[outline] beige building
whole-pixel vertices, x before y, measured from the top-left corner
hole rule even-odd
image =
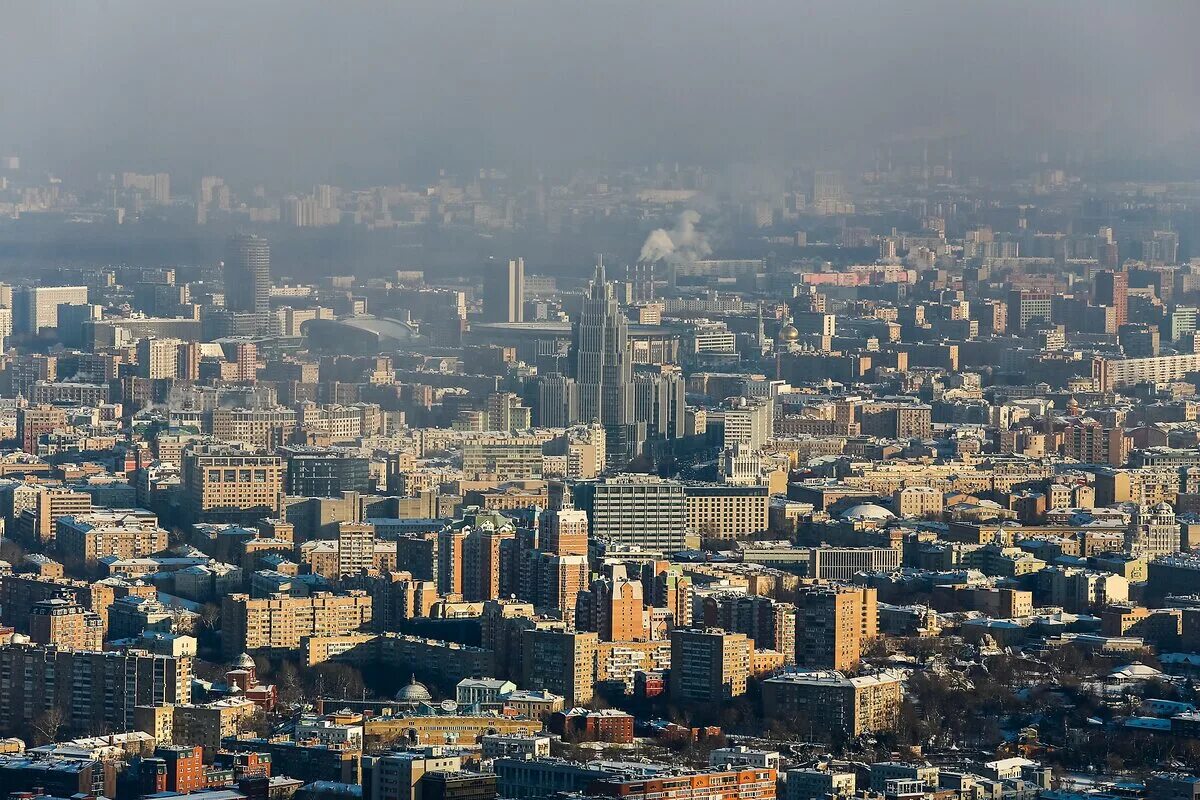
[[[374,404],[360,403],[349,405],[332,404],[320,405],[309,402],[301,405],[295,422],[298,426],[309,431],[319,431],[327,434],[332,444],[349,444],[357,442],[360,438],[373,436],[379,433],[382,423],[382,414],[379,406]]]
[[[1118,359],[1094,358],[1092,362],[1092,376],[1101,391],[1142,383],[1167,383],[1183,380],[1188,373],[1200,371],[1200,353],[1179,355]]]
[[[893,499],[897,514],[901,519],[922,518],[935,518],[941,515],[944,505],[944,496],[942,491],[936,488],[923,486],[911,486],[896,490]]]
[[[364,758],[364,768],[368,769],[373,777],[372,784],[373,791],[363,800],[419,800],[421,795],[421,778],[429,772],[458,772],[461,768],[461,757],[456,753],[442,753],[439,747],[426,752],[396,752]]]
[[[504,707],[519,715],[533,719],[541,719],[548,715],[564,709],[565,702],[563,697],[548,691],[526,690],[517,690],[503,697]]]
[[[134,730],[146,733],[153,737],[157,744],[174,744],[173,730],[174,708],[173,704],[138,705],[134,710],[133,726]]]
[[[479,480],[488,479],[504,481],[542,477],[542,441],[536,437],[498,436],[484,436],[465,442],[463,446],[463,472],[466,480]]]
[[[902,674],[887,671],[853,677],[831,670],[806,670],[770,677],[762,683],[763,706],[769,716],[786,720],[808,731],[805,735],[812,739],[827,739],[853,737],[869,733],[893,730],[897,724],[902,696]]]
[[[240,524],[251,524],[261,518],[279,516],[283,483],[284,464],[278,456],[249,452],[230,447],[217,445],[203,445],[190,448],[183,455],[181,482],[188,514],[193,522],[226,522]]]
[[[596,663],[596,682],[619,681],[625,683],[628,691],[633,692],[636,671],[652,671],[665,670],[671,668],[671,641],[663,639],[648,641],[604,641],[598,643]]]
[[[856,792],[856,776],[854,772],[813,768],[790,769],[786,773],[786,791],[783,800],[812,800],[825,797],[852,797]]]
[[[223,600],[221,633],[224,652],[230,657],[253,650],[286,651],[299,650],[304,636],[341,635],[364,630],[372,619],[372,598],[362,591],[352,591],[344,595],[319,592],[307,597],[277,596],[255,600],[244,594],[227,595]]]
[[[89,513],[80,515],[60,517],[56,520],[56,542],[58,550],[66,562],[81,565],[94,565],[97,560],[106,556],[116,556],[123,559],[147,556],[166,550],[168,546],[168,531],[158,525],[157,516],[149,512],[133,509]]]
[[[100,616],[81,606],[73,600],[62,598],[39,601],[32,607],[29,618],[30,640],[36,644],[51,645],[62,649],[98,651],[103,649],[104,623]]]
[[[180,348],[184,343],[180,339],[148,337],[139,340],[136,347],[139,376],[151,379],[166,379],[179,377]]]
[[[740,397],[730,401],[724,409],[711,413],[710,418],[723,420],[723,448],[731,448],[740,444],[752,450],[761,449],[774,434],[774,401],[768,398],[750,398]]]
[[[685,490],[688,531],[704,538],[728,540],[747,537],[752,534],[769,529],[769,488],[765,486],[739,486],[714,484],[710,485],[685,485]]]
[[[241,442],[255,448],[272,448],[280,446],[296,427],[298,422],[296,412],[288,408],[242,409],[219,408],[212,411],[212,435],[225,442]]]
[[[338,526],[337,551],[339,577],[355,575],[364,570],[373,568],[375,564],[375,549],[376,539],[374,526],[368,523],[358,523],[340,522]]]
[[[83,305],[88,303],[88,286],[38,286],[21,288],[14,292],[13,303],[14,330],[19,333],[27,333],[36,334],[46,328],[56,328],[58,324],[59,307],[63,305]]]
[[[544,723],[539,719],[514,719],[493,715],[440,714],[436,715],[407,715],[387,717],[375,717],[364,722],[364,736],[367,749],[384,748],[394,744],[414,745],[476,744],[483,736],[496,733],[533,735],[541,732]]]
[[[31,543],[46,545],[55,542],[56,527],[55,522],[59,517],[82,515],[92,510],[92,500],[90,494],[63,488],[43,487],[39,486],[32,507],[24,509],[17,518],[16,528],[18,536]]]

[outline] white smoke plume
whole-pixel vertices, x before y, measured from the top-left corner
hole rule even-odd
[[[683,263],[703,258],[711,254],[712,249],[704,232],[695,227],[701,218],[699,212],[690,209],[682,212],[671,230],[660,228],[651,232],[643,244],[639,258],[643,262],[655,262],[664,259],[672,263]]]

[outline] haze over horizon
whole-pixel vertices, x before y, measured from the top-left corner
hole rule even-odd
[[[927,135],[966,135],[984,148],[1029,147],[1052,140],[1131,155],[1186,152],[1200,128],[1200,88],[1191,39],[1200,27],[1200,4],[1087,2],[987,6],[932,0],[901,4],[758,2],[746,5],[708,0],[695,2],[561,4],[544,2],[487,5],[463,2],[340,5],[306,2],[163,4],[136,2],[79,4],[66,16],[56,4],[19,4],[6,8],[0,149],[19,155],[29,164],[77,175],[125,169],[167,170],[188,178],[214,173],[244,180],[370,182],[492,164],[699,162],[811,162],[867,153],[880,141]]]

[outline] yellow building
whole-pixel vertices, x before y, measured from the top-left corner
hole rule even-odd
[[[254,600],[244,593],[225,596],[222,606],[222,644],[226,655],[232,657],[244,652],[257,650],[292,651],[299,649],[304,637],[320,635],[341,635],[365,630],[372,618],[372,598],[362,591],[351,591],[341,596],[322,591],[306,597],[279,596]]]

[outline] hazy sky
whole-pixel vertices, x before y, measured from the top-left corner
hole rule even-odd
[[[0,12],[0,149],[76,172],[129,168],[252,178],[383,180],[406,170],[493,162],[592,159],[708,161],[805,160],[829,149],[939,131],[995,132],[999,139],[1030,129],[1080,129],[1112,141],[1154,144],[1188,138],[1200,128],[1200,60],[1194,39],[1200,27],[1200,2],[1069,0],[977,3],[966,0],[840,0],[820,3],[694,0],[642,0],[638,2],[318,2],[214,1],[29,2],[6,0]]]

